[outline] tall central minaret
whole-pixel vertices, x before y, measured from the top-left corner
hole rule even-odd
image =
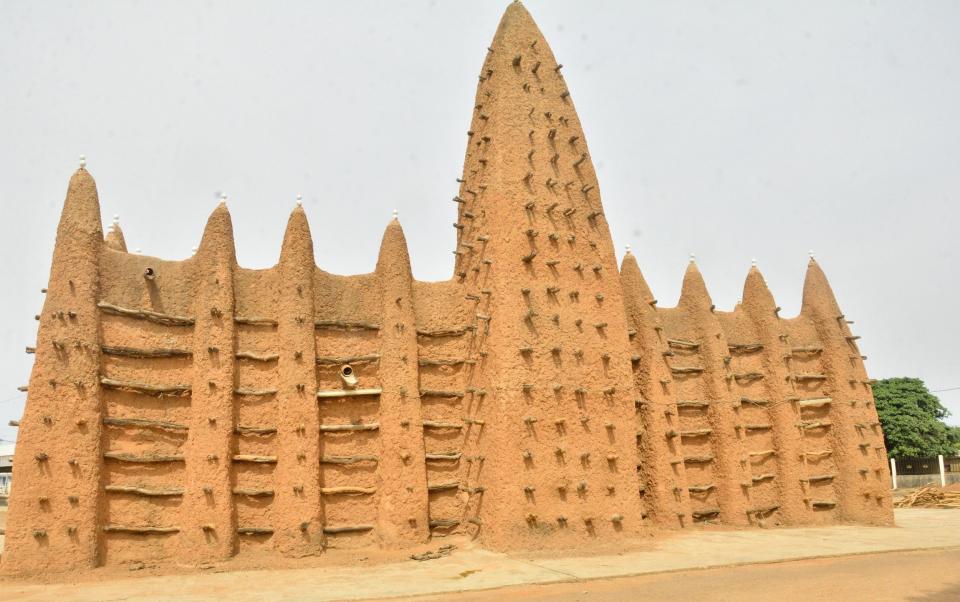
[[[544,38],[525,8],[516,1],[505,11],[480,73],[458,204],[455,278],[464,284],[468,298],[476,299],[480,358],[474,384],[487,392],[478,411],[485,423],[478,450],[484,462],[478,478],[485,491],[479,511],[484,543],[494,547],[527,547],[548,537],[557,543],[582,541],[585,535],[636,534],[641,527],[633,389],[623,293],[594,170],[579,119],[561,69]]]

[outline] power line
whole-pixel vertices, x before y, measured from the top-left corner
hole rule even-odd
[[[0,403],[4,403],[20,399],[22,399],[21,396],[22,394],[18,395],[16,395],[12,397],[1,400],[0,399]]]
[[[944,392],[958,390],[960,390],[960,386],[956,386],[958,387],[953,387],[942,389],[936,390],[932,390],[931,393]]]

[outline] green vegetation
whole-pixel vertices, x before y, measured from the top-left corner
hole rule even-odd
[[[942,420],[951,414],[920,379],[903,377],[880,380],[873,385],[873,391],[888,453],[892,457],[910,456],[917,457],[928,457],[940,454],[952,456],[960,453],[960,428],[947,425]]]

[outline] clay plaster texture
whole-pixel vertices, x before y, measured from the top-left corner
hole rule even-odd
[[[854,338],[818,264],[810,260],[800,316],[785,321],[756,267],[748,274],[742,301],[731,313],[716,310],[695,263],[691,261],[677,308],[659,308],[632,254],[617,267],[594,167],[561,65],[522,4],[508,6],[481,67],[456,210],[457,243],[452,278],[430,283],[413,280],[404,233],[396,219],[387,226],[375,272],[356,276],[335,276],[316,267],[308,222],[299,206],[290,216],[278,266],[256,271],[237,266],[230,215],[223,203],[211,214],[197,252],[184,262],[130,254],[118,225],[103,234],[96,184],[83,166],[71,178],[61,219],[20,434],[2,572],[10,574],[81,570],[127,562],[204,563],[250,554],[278,557],[319,555],[329,548],[405,548],[448,534],[467,534],[491,549],[561,549],[708,524],[751,526],[892,523],[886,455],[868,378]]]

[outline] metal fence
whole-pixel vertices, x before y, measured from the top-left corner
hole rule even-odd
[[[922,475],[939,474],[940,470],[939,465],[940,460],[938,456],[931,457],[900,457],[896,458],[896,462],[898,474],[905,475]],[[960,456],[943,456],[944,472],[949,473],[960,473]]]
[[[913,487],[928,484],[935,484],[946,485],[960,482],[960,456],[936,456],[932,457],[908,457],[890,458],[892,483],[894,489],[901,487]]]
[[[939,475],[939,462],[937,456],[925,458],[915,457],[900,457],[896,458],[897,471],[899,475]]]

